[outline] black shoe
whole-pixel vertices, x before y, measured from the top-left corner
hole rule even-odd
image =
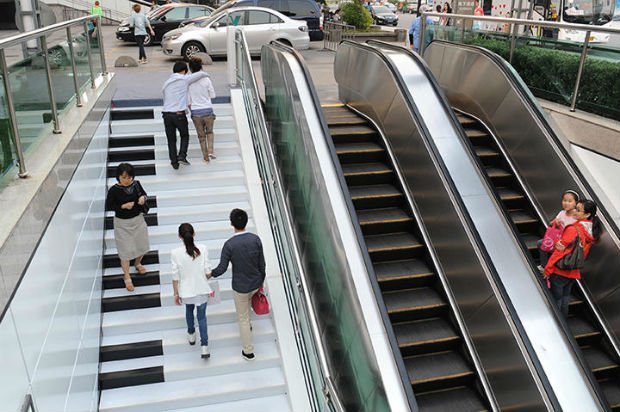
[[[178,159],[179,163],[184,165],[189,166],[191,163],[186,159]]]
[[[178,170],[179,168],[179,163],[172,163],[172,165],[173,169]]]
[[[254,353],[246,354],[242,349],[242,355],[245,360],[249,361],[253,361],[255,359],[255,355]]]

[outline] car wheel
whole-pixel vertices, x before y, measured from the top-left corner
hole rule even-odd
[[[187,43],[182,47],[182,56],[187,60],[188,60],[196,53],[202,52],[202,53],[206,52],[206,50],[204,46],[200,43],[195,41],[191,41]]]
[[[144,40],[144,46],[151,46],[153,42],[153,39],[150,34],[147,33]]]
[[[67,55],[64,50],[60,47],[55,47],[48,50],[48,55],[50,63],[60,66],[67,64],[69,61],[69,59]]]
[[[292,47],[292,43],[289,40],[285,39],[278,39],[276,40],[290,47]]]

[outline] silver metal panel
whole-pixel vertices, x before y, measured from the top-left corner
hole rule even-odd
[[[525,96],[521,95],[512,85],[510,80],[497,64],[473,48],[461,48],[450,43],[433,42],[426,51],[424,57],[448,98],[451,105],[463,111],[474,115],[486,123],[497,136],[525,185],[543,219],[550,221],[559,209],[561,192],[567,188],[578,190],[585,198],[594,198],[595,194],[588,183],[575,170],[575,164],[563,148],[558,137],[553,135],[560,132],[547,128],[539,114],[545,117],[544,113],[523,83]],[[605,228],[601,241],[594,246],[583,273],[582,283],[590,293],[595,304],[604,319],[604,325],[617,343],[620,335],[620,293],[620,277],[611,275],[617,272],[620,265],[620,242],[618,229],[613,221],[600,214]],[[523,103],[524,97],[532,101],[534,106]],[[513,70],[505,64],[504,69]],[[487,90],[494,90],[492,95]],[[599,210],[604,206],[599,203]]]
[[[449,282],[450,288],[469,331],[477,353],[501,409],[530,405],[532,409],[552,409],[551,403],[540,382],[547,378],[553,387],[557,401],[564,410],[597,410],[599,406],[584,373],[531,272],[528,262],[487,187],[475,163],[455,130],[445,126],[453,124],[443,103],[429,85],[425,73],[412,58],[404,59],[402,53],[383,49],[384,61],[374,53],[352,43],[343,43],[336,54],[335,73],[342,100],[364,112],[379,125],[387,137],[422,217],[422,222],[431,240],[431,245]],[[388,69],[388,60],[406,82],[408,91],[400,90],[398,84],[389,78],[395,75]],[[464,221],[464,214],[468,213],[483,243],[479,245]],[[418,131],[421,120],[435,148],[429,147]],[[527,335],[534,353],[528,353],[518,330],[520,326]],[[458,184],[454,189],[438,169],[443,166]],[[450,61],[451,69],[458,70],[466,65],[466,59]],[[478,248],[484,248],[491,258],[495,267],[490,268],[480,256],[485,253]],[[512,323],[510,308],[514,308],[520,321],[518,325]],[[503,315],[483,309],[488,306],[503,308]],[[499,284],[490,273],[495,268],[501,280]],[[408,108],[410,103],[423,115],[419,117]],[[509,302],[497,291],[504,287]],[[454,200],[461,195],[465,209]],[[519,390],[515,391],[514,382],[519,382]],[[381,79],[371,83],[364,79]],[[444,60],[441,67],[448,65]]]

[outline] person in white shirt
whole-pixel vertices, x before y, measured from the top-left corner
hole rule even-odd
[[[188,106],[188,91],[189,85],[204,78],[208,77],[207,73],[200,71],[187,76],[188,68],[185,62],[179,61],[174,64],[173,73],[164,84],[162,89],[163,93],[163,105],[162,112],[168,145],[169,156],[173,169],[179,169],[179,163],[186,165],[190,164],[187,160],[187,153],[189,142],[189,134],[186,113]],[[181,141],[179,150],[177,155],[176,134],[177,129],[179,132]]]
[[[196,341],[194,314],[194,308],[196,308],[201,344],[201,357],[207,360],[209,356],[206,311],[208,296],[212,291],[207,280],[207,274],[211,272],[210,263],[207,256],[207,250],[205,245],[194,243],[195,230],[190,223],[184,223],[179,226],[178,235],[185,245],[171,251],[172,274],[175,305],[185,304],[188,339],[189,345],[194,345]]]
[[[194,83],[189,86],[189,105],[191,113],[191,117],[196,129],[199,142],[204,160],[208,162],[216,157],[214,153],[214,137],[213,128],[216,117],[213,110],[211,99],[217,97],[211,80],[207,77],[200,80]],[[198,58],[192,58],[189,63],[189,68],[192,73],[196,73],[202,71],[202,60]]]

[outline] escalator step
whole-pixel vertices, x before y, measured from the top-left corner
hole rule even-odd
[[[457,114],[457,118],[462,126],[465,127],[472,125],[474,125],[478,123],[475,119],[465,116],[461,114]]]
[[[521,193],[517,191],[507,188],[498,188],[497,191],[498,195],[499,195],[501,200],[504,201],[515,200],[519,200],[524,199],[524,195]]]
[[[436,352],[442,350],[448,349],[445,345],[452,345],[460,341],[460,337],[457,335],[452,326],[448,321],[442,318],[433,318],[416,321],[392,325],[399,345],[401,350],[405,349],[422,351],[423,350],[427,353],[432,350]],[[440,349],[434,349],[440,346]]]
[[[402,232],[400,233],[396,233],[366,236],[365,239],[369,253],[407,249],[414,249],[423,248],[424,246],[414,235],[408,232]]]
[[[538,222],[538,219],[537,219],[526,212],[521,210],[516,210],[518,211],[513,211],[509,212],[509,214],[513,222],[518,225],[521,224],[529,224]]]
[[[475,152],[477,156],[482,157],[493,157],[500,156],[500,153],[493,149],[485,146],[483,147],[474,147]]]
[[[568,318],[567,322],[571,331],[576,339],[580,339],[584,338],[600,336],[601,332],[598,330],[589,322],[585,318],[578,316],[572,316]]]
[[[530,251],[537,250],[538,248],[538,242],[541,238],[541,236],[534,234],[524,234],[520,236],[526,246]]]
[[[422,287],[420,288],[387,292],[383,293],[383,298],[389,314],[401,312],[425,310],[445,308],[447,305],[441,296],[440,297],[434,289],[427,287]]]
[[[374,264],[374,269],[379,282],[385,282],[396,281],[415,278],[433,278],[435,274],[422,259],[412,259],[411,260],[407,260],[384,262]]]
[[[321,107],[324,113],[336,113],[340,112],[345,113],[353,113],[343,104],[323,104],[325,105],[321,105]]]
[[[465,128],[465,133],[469,139],[476,139],[485,138],[489,137],[488,133],[485,132],[478,129],[470,128]]]
[[[465,360],[459,353],[452,351],[434,353],[404,358],[406,368],[412,385],[414,386],[414,392],[419,391],[419,392],[444,389],[457,385],[460,386],[465,384],[476,376]]]
[[[610,407],[614,410],[620,410],[620,386],[616,380],[604,380],[599,383],[601,388]]]
[[[366,225],[373,225],[391,223],[405,223],[412,222],[413,218],[400,208],[383,208],[379,209],[369,209],[357,212],[358,219],[362,228]]]
[[[342,165],[342,167],[345,177],[349,177],[361,175],[363,176],[377,174],[391,174],[395,171],[392,168],[382,163],[356,163],[354,164],[346,164]]]
[[[380,185],[360,186],[353,186],[349,188],[349,191],[353,202],[357,210],[363,209],[385,207],[398,205],[403,199],[403,195],[401,191],[392,185],[386,184],[378,184]]]
[[[337,115],[326,114],[326,120],[329,127],[336,126],[348,125],[352,126],[357,125],[364,125],[368,123],[367,120],[353,113],[346,115],[338,113]]]
[[[356,126],[345,126],[330,128],[330,133],[333,138],[344,136],[375,136],[377,133],[375,129],[367,126],[362,126],[358,125]]]
[[[383,147],[371,142],[361,142],[357,143],[343,143],[335,145],[336,149],[336,153],[340,156],[350,154],[364,154],[383,153],[384,151]]]
[[[494,178],[505,178],[513,176],[510,172],[500,168],[494,167],[487,167],[485,169],[488,176],[493,179]]]
[[[487,411],[488,409],[483,403],[475,390],[466,386],[460,387],[426,393],[416,396],[416,400],[419,407],[420,411],[431,412],[478,412]]]
[[[583,354],[588,364],[592,370],[595,374],[606,373],[612,371],[617,371],[620,366],[611,359],[601,348],[595,346],[591,346],[582,348]]]

